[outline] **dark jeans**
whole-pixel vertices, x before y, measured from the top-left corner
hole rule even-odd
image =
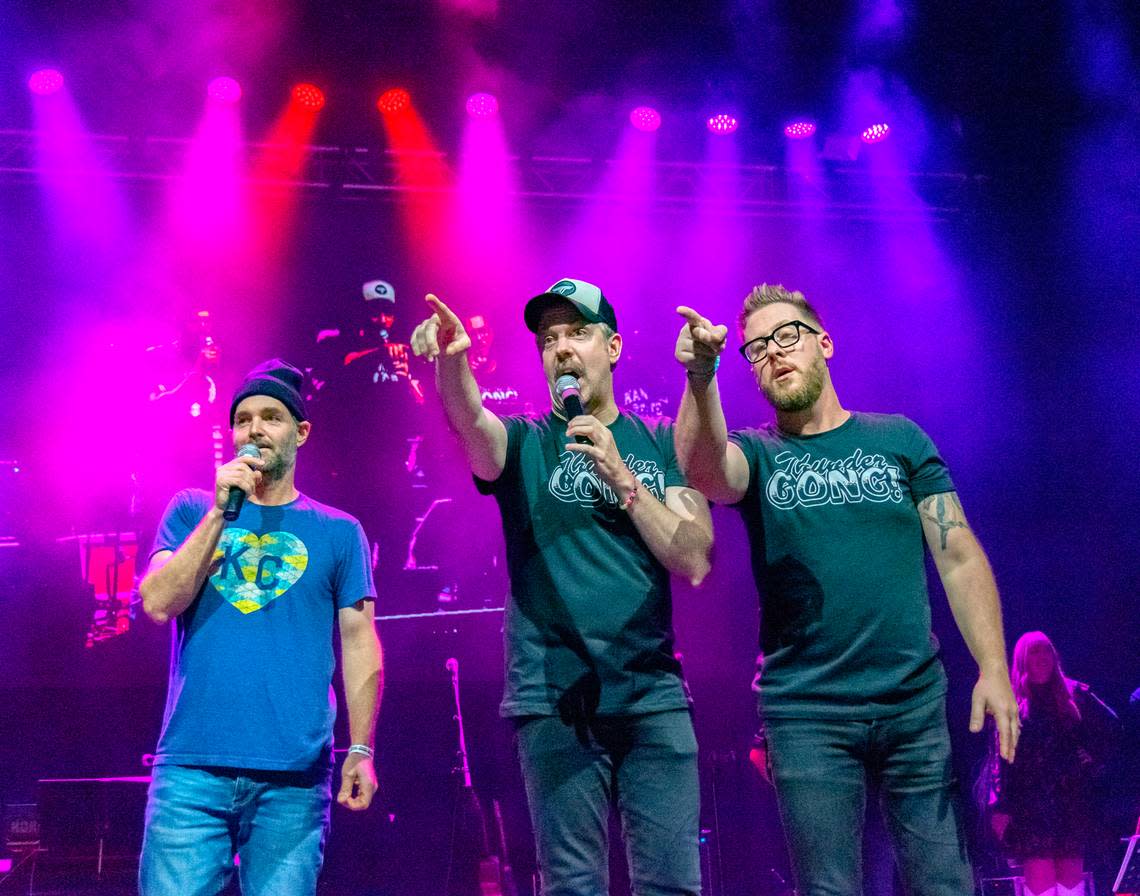
[[[831,721],[800,719],[767,719],[768,757],[799,896],[860,896],[862,892],[862,826],[866,808],[867,780],[879,787],[881,808],[907,894],[914,896],[972,896],[975,886],[967,853],[956,782],[953,775],[944,699],[940,697],[894,717],[865,721]]]
[[[577,731],[554,716],[519,720],[517,729],[519,754],[535,836],[543,896],[606,896],[608,892],[608,825],[610,805],[616,802],[620,815],[634,896],[697,896],[700,892],[699,827],[699,786],[696,742],[689,711],[679,710],[640,715],[599,717]]]

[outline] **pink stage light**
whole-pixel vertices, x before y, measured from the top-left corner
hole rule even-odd
[[[707,121],[707,126],[710,132],[721,135],[734,133],[739,128],[739,121],[735,116],[725,113],[722,113],[711,116]]]
[[[632,110],[630,114],[630,122],[636,129],[646,132],[652,132],[658,130],[661,125],[662,121],[660,113],[654,108],[647,106],[639,106]]]
[[[411,97],[408,91],[402,88],[391,88],[381,95],[377,103],[378,110],[383,114],[394,114],[405,110],[411,105]]]
[[[225,104],[236,104],[242,96],[241,86],[236,79],[226,76],[219,76],[209,82],[207,90],[208,97],[214,101]]]
[[[303,109],[314,112],[319,111],[325,104],[325,94],[315,85],[304,83],[295,85],[291,94],[292,103]]]
[[[493,117],[499,112],[499,106],[497,98],[489,93],[482,92],[471,95],[466,102],[466,111],[469,116],[476,119]]]
[[[57,70],[48,68],[38,70],[29,77],[28,86],[32,93],[42,96],[53,94],[59,91],[64,86],[64,76]]]
[[[815,134],[817,128],[814,122],[803,120],[788,123],[784,128],[784,135],[790,139],[797,140],[809,138]]]
[[[887,139],[890,133],[890,126],[886,123],[879,123],[867,127],[861,134],[862,141],[869,144],[879,143]]]

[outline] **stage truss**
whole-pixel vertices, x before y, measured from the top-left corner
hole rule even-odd
[[[656,211],[689,210],[700,205],[728,215],[785,218],[863,220],[900,223],[950,220],[972,207],[987,182],[985,177],[952,172],[907,172],[894,175],[873,174],[864,164],[823,162],[814,180],[776,165],[720,165],[686,162],[654,162],[653,189],[648,197],[639,197],[615,187],[607,191],[602,185],[621,180],[605,176],[618,163],[611,160],[534,156],[512,158],[519,180],[515,194],[529,201],[562,205],[601,200],[617,203],[648,203]],[[454,162],[444,154],[404,154],[380,147],[308,146],[304,164],[295,176],[253,180],[259,187],[295,189],[347,199],[393,199],[405,194],[447,193],[452,187],[427,186],[415,177],[416,168],[439,168]],[[29,183],[45,175],[83,178],[105,176],[124,181],[165,181],[181,178],[190,139],[115,135],[87,136],[93,161],[89,167],[44,166],[37,154],[37,134],[33,131],[0,130],[0,183]],[[262,144],[246,144],[246,158],[251,159],[286,148]],[[883,196],[904,197],[892,201]]]

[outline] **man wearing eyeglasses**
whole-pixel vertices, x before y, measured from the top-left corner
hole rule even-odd
[[[980,731],[987,713],[996,718],[1003,757],[1012,762],[1018,734],[1018,712],[1008,677],[997,587],[985,556],[965,519],[947,468],[927,434],[904,416],[849,412],[840,403],[827,366],[835,343],[802,293],[762,284],[747,295],[739,321],[743,356],[777,418],[772,426],[728,432],[715,377],[728,332],[686,306],[675,355],[686,371],[686,385],[674,432],[678,459],[692,486],[741,512],[749,535],[754,575],[760,595],[763,666],[756,683],[763,733],[755,751],[775,788],[800,896],[861,894],[861,838],[868,777],[878,785],[885,820],[907,891],[920,894],[973,894],[974,885],[959,817],[945,712],[946,677],[931,630],[924,562],[923,535],[933,557],[959,628],[980,668],[972,700],[971,731]]]

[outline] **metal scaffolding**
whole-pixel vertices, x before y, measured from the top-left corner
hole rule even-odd
[[[510,159],[518,176],[515,194],[530,201],[551,204],[575,204],[586,200],[620,203],[639,203],[660,212],[706,206],[726,215],[905,222],[950,220],[970,206],[986,178],[951,172],[909,172],[882,176],[857,163],[821,162],[820,176],[815,179],[776,165],[723,165],[689,162],[653,162],[652,190],[636,195],[608,173],[618,163],[612,160],[531,156]],[[252,184],[264,189],[289,188],[353,199],[392,198],[402,194],[448,193],[454,186],[441,186],[437,178],[417,178],[416,170],[444,170],[451,160],[443,153],[403,153],[380,147],[307,146],[304,161],[295,175],[266,178],[247,175]],[[163,181],[182,178],[190,139],[115,135],[87,135],[86,167],[62,161],[44,162],[36,131],[0,131],[0,184],[34,182],[46,174],[76,178],[109,177],[125,181]],[[253,143],[245,145],[245,159],[264,158],[287,148]]]

